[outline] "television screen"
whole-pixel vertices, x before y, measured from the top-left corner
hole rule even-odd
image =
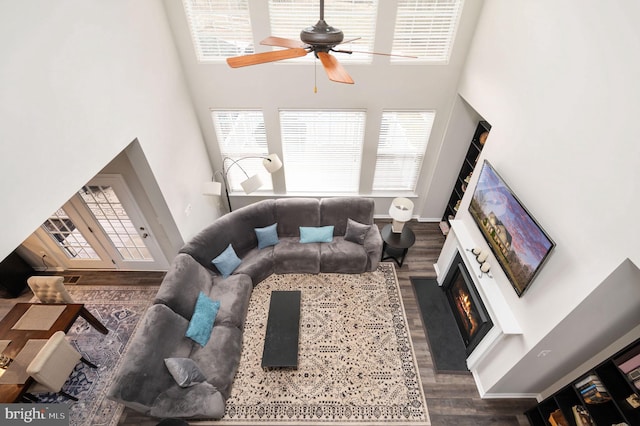
[[[519,297],[525,292],[547,259],[555,244],[525,208],[493,168],[489,162],[485,160],[482,166],[478,180],[469,209],[471,214]]]

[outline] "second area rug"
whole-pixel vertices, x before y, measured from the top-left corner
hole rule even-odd
[[[394,267],[391,263],[382,263],[376,272],[358,275],[342,274],[301,274],[273,275],[254,288],[245,327],[242,357],[224,418],[215,424],[272,424],[321,425],[325,424],[374,425],[429,425],[430,421]],[[275,290],[301,290],[301,314],[298,369],[262,370],[261,360],[271,292]]]

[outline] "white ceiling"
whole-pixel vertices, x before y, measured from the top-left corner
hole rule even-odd
[[[483,2],[474,0],[465,2],[449,62],[443,65],[430,65],[423,63],[390,63],[388,56],[373,56],[371,64],[359,64],[345,63],[344,66],[356,82],[352,85],[335,83],[328,80],[320,64],[302,63],[284,61],[234,69],[223,63],[199,63],[196,58],[183,6],[181,0],[164,0],[166,10],[212,163],[217,169],[221,160],[210,115],[210,109],[250,108],[263,110],[270,152],[278,152],[279,146],[278,108],[347,109],[366,109],[367,115],[363,164],[375,160],[377,138],[383,109],[413,109],[436,110],[436,116],[417,193],[422,194],[427,191],[451,110],[455,101],[458,81]],[[393,38],[395,13],[396,0],[380,0],[375,35],[375,52],[390,52]],[[257,52],[270,49],[257,43],[269,35],[268,13],[251,13]],[[264,0],[249,0],[249,8],[266,8]],[[331,25],[331,16],[325,13],[325,20]],[[357,35],[345,34],[346,39]],[[313,92],[317,84],[317,93]]]

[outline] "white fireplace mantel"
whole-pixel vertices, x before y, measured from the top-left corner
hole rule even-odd
[[[481,274],[480,266],[471,252],[471,249],[477,246],[463,222],[459,220],[451,220],[451,229],[437,263],[434,266],[437,273],[437,281],[441,286],[458,252],[460,254],[489,313],[494,325],[492,329],[468,357],[466,362],[471,371],[491,350],[500,341],[509,335],[521,335],[523,332],[516,318],[492,275],[488,274]]]

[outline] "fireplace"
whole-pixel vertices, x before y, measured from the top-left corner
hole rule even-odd
[[[468,355],[472,352],[493,326],[493,323],[475,286],[474,282],[459,253],[457,253],[445,279],[442,284],[443,289],[446,295],[454,316]]]

